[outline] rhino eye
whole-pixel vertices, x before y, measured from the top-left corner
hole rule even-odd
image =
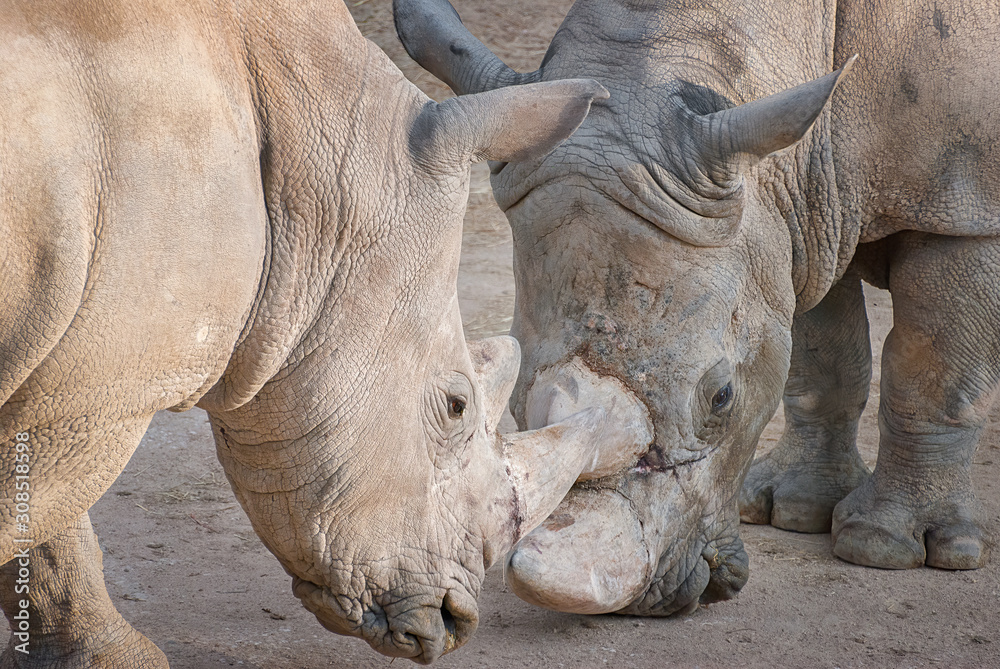
[[[449,416],[452,418],[457,418],[463,416],[466,406],[466,404],[464,400],[458,397],[453,397],[449,399]]]
[[[711,400],[712,411],[718,413],[727,407],[731,400],[733,395],[731,384],[728,384],[717,391]]]

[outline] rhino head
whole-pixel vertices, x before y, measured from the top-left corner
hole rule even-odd
[[[630,46],[594,35],[594,22],[567,18],[537,73],[513,73],[467,32],[446,0],[396,0],[397,31],[412,57],[459,91],[477,91],[573,74],[592,76],[610,89],[611,98],[592,113],[571,140],[541,160],[492,166],[493,191],[513,230],[517,296],[512,332],[525,352],[510,408],[521,428],[539,429],[589,404],[606,408],[618,470],[598,472],[577,484],[553,515],[523,540],[507,558],[506,577],[514,592],[531,603],[566,612],[671,615],[734,596],[748,578],[748,559],[738,535],[737,495],[761,432],[778,405],[788,370],[796,297],[789,271],[792,249],[785,219],[755,181],[762,159],[800,141],[820,115],[845,70],[738,106],[669,63],[658,63],[638,44]],[[586,45],[571,40],[586,35]]]
[[[486,569],[553,510],[582,472],[606,466],[595,447],[605,417],[602,408],[589,409],[537,431],[499,436],[496,430],[519,368],[519,346],[510,336],[466,343],[459,311],[457,285],[463,218],[473,160],[535,160],[570,135],[605,91],[592,80],[544,83],[434,103],[407,82],[380,50],[361,39],[353,23],[338,41],[325,36],[316,43],[350,51],[310,81],[304,64],[284,90],[274,90],[281,63],[271,66],[267,53],[254,55],[262,76],[262,179],[271,230],[260,295],[225,376],[200,403],[211,415],[219,457],[236,495],[263,542],[292,577],[294,593],[329,631],[361,637],[379,652],[427,663],[464,643],[478,626],[477,598]],[[294,100],[312,100],[321,114],[295,107]],[[347,92],[322,90],[324,75]]]

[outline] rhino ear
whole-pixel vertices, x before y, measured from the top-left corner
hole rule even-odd
[[[414,122],[410,136],[411,151],[418,160],[428,166],[457,166],[484,160],[518,162],[543,156],[572,134],[586,118],[593,100],[606,99],[610,94],[596,81],[581,79],[557,81],[517,86],[449,99],[442,103],[428,103]]]
[[[536,82],[541,78],[541,71],[524,74],[518,73],[505,64],[466,29],[454,7],[446,0],[393,0],[393,11],[397,34],[407,52],[416,62],[450,86],[459,95],[481,92],[507,86]]]
[[[850,70],[857,57],[853,55],[839,70],[814,80],[758,100],[752,101],[733,108],[698,117],[694,129],[709,167],[733,175],[741,169],[756,163],[768,155],[791,146],[804,137],[829,101],[840,82]]]

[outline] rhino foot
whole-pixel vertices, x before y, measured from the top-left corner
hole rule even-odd
[[[898,497],[878,494],[870,480],[846,497],[835,509],[832,530],[835,555],[854,564],[890,569],[908,569],[924,565],[955,570],[980,568],[987,563],[989,552],[982,530],[975,520],[978,503],[967,494],[949,495],[929,504],[909,505]]]
[[[0,669],[169,669],[167,658],[154,644],[125,621],[115,608],[105,588],[102,565],[102,554],[87,513],[53,538],[27,550],[27,558],[18,557],[0,567],[0,603],[11,626],[12,634],[10,643],[0,658]],[[16,593],[15,586],[21,570],[29,567],[31,581],[29,597]]]
[[[30,655],[17,652],[12,641],[0,658],[0,669],[32,669],[39,666],[48,669],[169,669],[167,658],[150,640],[123,621],[114,632],[89,633],[86,639],[73,638],[72,650],[67,650],[64,641],[49,647],[45,640],[37,641],[33,639],[30,644]]]
[[[830,531],[835,506],[869,477],[869,471],[855,448],[831,449],[819,444],[810,444],[800,439],[792,439],[786,434],[776,448],[767,455],[754,462],[747,475],[739,497],[741,521],[754,524],[770,524],[781,529],[807,533],[822,533]]]

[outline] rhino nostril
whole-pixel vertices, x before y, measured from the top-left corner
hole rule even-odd
[[[443,604],[441,610],[441,614],[445,629],[446,638],[445,641],[445,652],[452,650],[458,646],[457,627],[454,615],[448,610],[447,606]]]
[[[706,561],[711,569],[714,570],[719,567],[719,560],[718,562],[719,550],[711,546],[706,546],[702,553],[702,556]]]
[[[742,542],[735,547],[731,546],[723,549],[726,553],[722,553],[717,549],[709,546],[703,551],[702,556],[710,566],[711,575],[708,585],[700,597],[701,604],[706,604],[733,599],[746,583],[749,575],[749,559],[742,547]]]
[[[474,600],[468,601],[467,597],[452,591],[445,596],[441,605],[440,613],[445,630],[444,654],[462,646],[474,632],[478,625],[478,614]]]

